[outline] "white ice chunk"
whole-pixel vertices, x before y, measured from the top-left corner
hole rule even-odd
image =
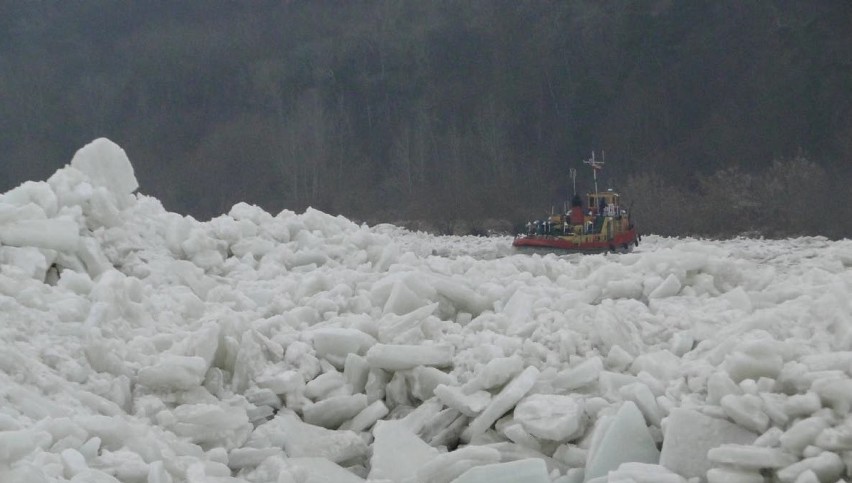
[[[464,414],[472,417],[477,415],[483,411],[491,401],[492,397],[490,393],[482,390],[474,392],[470,394],[465,394],[460,387],[454,386],[448,386],[440,383],[434,390],[434,394],[447,406],[457,410]]]
[[[409,313],[429,304],[429,289],[414,291],[420,287],[420,284],[416,283],[412,280],[407,283],[407,280],[399,279],[393,284],[389,295],[383,309],[383,313],[402,315]],[[409,285],[416,285],[414,290]]]
[[[498,423],[496,429],[511,441],[520,446],[536,451],[540,452],[542,448],[540,442],[524,429],[524,428],[519,422],[513,422],[503,425]]]
[[[27,277],[41,281],[45,281],[51,264],[45,255],[44,250],[33,247],[3,247],[0,239],[0,265],[9,265],[20,269]]]
[[[752,311],[753,307],[751,299],[743,287],[739,286],[723,294],[720,298],[728,302],[732,308],[748,313]]]
[[[202,357],[194,356],[181,356],[166,354],[154,365],[140,369],[138,375],[139,384],[153,388],[162,389],[185,390],[200,386],[208,368],[208,363]]]
[[[429,280],[439,296],[444,297],[452,303],[457,311],[464,312],[476,315],[490,308],[490,304],[489,300],[478,293],[470,287],[470,283],[463,279],[453,278],[433,275]]]
[[[31,181],[27,181],[7,192],[0,195],[0,204],[9,204],[17,207],[38,206],[47,217],[54,217],[59,209],[57,197],[49,184],[42,181],[37,182]],[[0,214],[0,224],[8,217]],[[25,210],[10,210],[10,212],[16,211],[20,212]]]
[[[267,388],[276,394],[281,395],[286,395],[299,396],[303,395],[306,386],[303,376],[294,370],[280,372],[276,371],[270,371],[259,376],[256,381],[257,385],[262,388]]]
[[[649,299],[654,299],[670,297],[678,294],[682,287],[680,280],[674,274],[670,274],[667,278],[654,289],[648,296]]]
[[[77,419],[65,418],[49,418],[39,422],[37,429],[47,431],[51,435],[54,441],[62,440],[69,437],[76,441],[84,441],[88,438],[88,434],[87,430],[83,428]]]
[[[242,448],[234,448],[228,452],[228,466],[232,469],[237,470],[248,467],[254,467],[259,465],[266,459],[270,457],[280,456],[284,456],[282,448],[258,448],[244,447]]]
[[[813,444],[817,447],[836,452],[847,451],[852,451],[852,421],[848,418],[840,425],[824,429],[816,438]]]
[[[102,251],[100,244],[96,239],[85,237],[81,237],[75,254],[83,264],[87,274],[91,277],[96,277],[112,269],[113,265]],[[68,274],[66,269],[62,274],[61,282],[66,278]]]
[[[88,416],[76,415],[73,421],[80,425],[87,433],[90,436],[96,437],[86,444],[92,444],[95,446],[100,442],[105,449],[117,450],[126,444],[128,435],[133,434],[133,429],[129,423],[120,417],[111,417],[99,415],[92,415]],[[78,448],[82,453],[86,454],[83,447]]]
[[[437,368],[428,366],[418,366],[411,371],[410,378],[411,392],[413,396],[422,401],[427,400],[434,396],[435,388],[439,385],[455,386],[457,383],[455,377]]]
[[[373,431],[375,440],[372,446],[373,455],[370,461],[371,465],[369,480],[389,480],[395,482],[402,482],[414,477],[419,469],[438,455],[438,451],[423,441],[401,421],[378,421]]]
[[[553,452],[553,459],[570,467],[584,467],[586,463],[588,455],[588,450],[572,444],[562,444]]]
[[[206,460],[198,460],[190,462],[186,472],[186,477],[187,483],[205,483],[209,482],[214,483],[237,483],[230,478],[231,470],[222,462],[211,458]]]
[[[220,335],[221,331],[219,325],[214,323],[206,323],[200,328],[192,332],[192,336],[185,341],[180,347],[185,347],[185,355],[202,357],[209,367],[212,363],[219,347]]]
[[[773,340],[762,339],[741,344],[732,352],[726,356],[723,366],[733,380],[737,382],[747,379],[757,380],[761,377],[776,378],[779,374],[783,365],[783,358],[778,352],[777,342]]]
[[[443,404],[436,398],[431,398],[415,408],[401,419],[415,433],[420,434],[429,424],[432,420],[444,410]]]
[[[95,469],[89,468],[79,473],[69,480],[72,483],[121,483],[119,480],[105,472]]]
[[[0,432],[5,431],[18,430],[23,429],[22,424],[15,418],[7,414],[0,412]]]
[[[44,468],[40,468],[30,464],[31,465],[21,465],[11,468],[0,467],[0,481],[7,483],[52,483],[55,479],[48,480],[48,478],[45,474]],[[54,463],[53,467],[56,468],[58,465]],[[52,473],[59,473],[57,470]]]
[[[585,474],[588,480],[606,475],[609,471],[617,469],[622,463],[633,462],[655,464],[659,462],[660,454],[649,431],[645,424],[644,417],[634,403],[630,401],[625,401],[609,424],[599,426],[595,431],[604,431],[603,436],[592,438],[597,440],[597,444],[593,446],[590,452]]]
[[[637,375],[643,371],[648,373],[660,381],[668,381],[678,376],[681,365],[681,359],[677,356],[668,350],[660,350],[642,354],[636,357],[630,367],[631,372]]]
[[[144,481],[148,476],[150,472],[149,465],[143,460],[141,455],[136,452],[130,451],[126,449],[120,449],[116,451],[104,451],[91,462],[91,467],[99,469],[113,476],[120,481],[127,482]],[[226,458],[223,450],[221,455]],[[222,469],[229,472],[223,465]]]
[[[662,413],[653,394],[646,384],[636,382],[622,387],[619,391],[624,400],[629,400],[635,403],[642,413],[649,425],[653,425],[659,427],[662,417]]]
[[[745,428],[758,433],[762,433],[768,428],[770,423],[769,418],[763,409],[763,404],[762,399],[758,396],[750,394],[746,394],[741,396],[727,395],[721,399],[721,405],[725,414],[735,422]]]
[[[794,483],[822,483],[819,478],[817,474],[812,470],[808,469],[803,472],[796,478]],[[837,480],[836,483],[837,483],[842,480]]]
[[[369,403],[386,398],[386,387],[391,379],[390,375],[386,370],[374,368],[369,371],[365,388],[365,392],[368,398],[368,403]]]
[[[687,478],[696,477],[703,477],[711,466],[710,462],[707,458],[707,452],[711,449],[728,443],[748,445],[755,441],[758,435],[722,419],[712,418],[691,409],[675,408],[665,420],[665,430],[660,460],[661,465]]]
[[[333,394],[337,394],[346,384],[346,380],[343,374],[336,371],[330,371],[320,375],[307,383],[305,387],[305,396],[314,400],[321,400]]]
[[[801,357],[799,361],[807,366],[812,371],[840,370],[849,373],[852,369],[852,351],[837,351],[833,352],[812,354]]]
[[[707,380],[707,404],[719,405],[723,397],[730,395],[742,395],[742,389],[730,378],[726,372],[719,371],[712,374]]]
[[[838,480],[845,469],[845,465],[839,455],[835,453],[826,451],[816,456],[804,459],[777,471],[776,476],[781,483],[792,483],[796,482],[801,474],[807,471],[812,471],[818,478],[819,482],[835,482]]]
[[[529,458],[520,460],[474,467],[468,470],[452,481],[452,483],[514,483],[518,482],[531,483],[550,483],[550,479],[545,462],[541,459]]]
[[[604,396],[611,399],[616,399],[620,398],[620,389],[624,387],[639,381],[637,377],[631,375],[608,371],[601,371],[598,378],[600,393]]]
[[[539,375],[539,370],[534,366],[529,366],[520,374],[502,389],[499,394],[494,397],[488,407],[472,421],[467,429],[463,433],[462,438],[466,441],[470,441],[475,437],[483,433],[502,416],[516,405],[534,385]]]
[[[5,245],[21,247],[36,247],[74,253],[80,244],[80,226],[73,220],[66,218],[55,218],[53,219],[36,219],[20,220],[2,225],[0,232],[0,245]]]
[[[199,267],[206,270],[212,270],[222,266],[224,262],[224,256],[221,250],[224,247],[208,238],[196,238],[195,236],[200,231],[195,231],[190,235],[190,239],[181,244],[190,261]]]
[[[306,405],[302,410],[305,422],[311,424],[331,429],[336,429],[344,422],[354,417],[363,410],[367,408],[367,396],[363,394],[357,394],[349,396],[337,396],[328,398],[315,403]]]
[[[17,430],[15,431],[0,431],[0,462],[9,464],[19,459],[35,450],[38,445],[38,440],[31,430]]]
[[[337,327],[324,327],[322,328],[314,329],[311,333],[313,340],[314,347],[318,356],[323,357],[329,355],[334,355],[344,357],[351,353],[363,354],[370,347],[377,342],[372,336],[356,329]]]
[[[614,482],[651,483],[687,483],[687,480],[682,476],[672,472],[665,468],[659,465],[635,462],[628,462],[622,464],[615,470],[608,473],[605,481]],[[605,480],[602,477],[594,480]]]
[[[349,353],[346,357],[344,364],[344,368],[343,373],[347,383],[351,385],[353,393],[364,393],[370,369],[369,364],[365,358],[353,353]]]
[[[88,461],[94,460],[98,455],[101,445],[101,441],[99,437],[91,437],[81,446],[78,449],[80,452],[86,459]]]
[[[757,446],[770,447],[776,447],[780,446],[780,439],[784,432],[784,431],[777,427],[771,427],[754,441],[753,445]]]
[[[371,367],[395,371],[410,369],[421,365],[442,367],[451,365],[454,351],[452,346],[446,344],[424,345],[389,345],[380,343],[374,345],[367,351],[366,358]]]
[[[819,434],[829,427],[828,421],[821,417],[810,417],[798,421],[788,428],[780,438],[780,443],[783,448],[793,454],[801,455],[803,451],[807,446],[812,444]]]
[[[388,313],[383,317],[378,326],[377,335],[378,341],[389,344],[402,344],[422,341],[424,338],[423,326],[425,321],[429,320],[432,313],[438,308],[440,304],[436,302],[415,309],[410,312],[400,315],[393,313]]]
[[[63,417],[73,413],[65,406],[57,403],[41,394],[29,389],[24,386],[16,384],[0,386],[7,400],[11,400],[14,407],[22,414],[34,419],[43,419],[49,417]],[[0,368],[4,367],[5,357],[9,357],[9,352],[0,351]],[[13,370],[6,369],[11,373]],[[0,410],[4,407],[0,405]]]
[[[758,470],[759,469],[777,469],[785,467],[795,462],[796,458],[790,454],[779,448],[773,448],[761,447],[739,444],[724,444],[708,450],[708,457],[711,462],[721,464],[732,465],[744,469]]]
[[[571,468],[566,471],[564,475],[557,478],[553,480],[553,483],[583,483],[584,479],[584,468]]]
[[[852,379],[838,379],[830,377],[815,380],[810,388],[820,397],[824,404],[831,405],[835,410],[841,414],[848,414],[852,405]]]
[[[404,407],[410,407],[415,404],[409,398],[410,393],[405,375],[401,372],[395,372],[385,387],[385,399],[390,408],[394,408],[399,406]]]
[[[146,483],[173,483],[173,479],[166,469],[163,461],[159,460],[151,463],[149,466],[149,471]]]
[[[560,392],[566,392],[586,386],[597,381],[603,369],[603,363],[600,357],[594,356],[567,370],[560,371],[551,382],[554,389]]]
[[[495,449],[481,446],[467,446],[451,452],[440,454],[421,466],[416,473],[416,483],[449,483],[471,468],[478,466],[493,464],[500,462],[501,457],[499,452]]]
[[[557,395],[532,394],[520,401],[515,408],[513,415],[515,420],[519,421],[528,432],[535,437],[553,441],[569,441],[581,436],[585,429],[586,417],[581,401],[574,397]]]
[[[560,472],[564,471],[565,467],[559,461],[547,456],[540,451],[512,442],[504,441],[487,443],[486,447],[494,449],[498,451],[500,455],[500,461],[504,462],[530,458],[534,458],[543,460],[547,467],[549,473]],[[547,445],[542,447],[549,447]]]
[[[258,374],[262,372],[266,365],[267,360],[261,343],[263,336],[256,331],[252,330],[242,333],[233,367],[233,374],[231,384],[237,392],[245,391]]]
[[[120,226],[122,222],[121,209],[129,204],[129,194],[124,194],[118,195],[110,190],[106,187],[95,187],[91,192],[87,205],[84,205],[84,210],[86,217],[86,224],[89,228],[94,229],[101,227],[113,227]]]
[[[365,456],[367,452],[367,447],[363,439],[353,431],[335,431],[303,423],[295,415],[279,413],[276,417],[278,421],[277,429],[281,431],[275,436],[282,441],[286,452],[289,457],[318,457],[325,458],[337,463]]]
[[[335,463],[324,458],[316,457],[291,457],[283,460],[283,471],[279,476],[277,483],[364,483],[364,479]],[[281,479],[284,478],[292,478],[294,475],[299,475],[299,479]]]
[[[756,470],[752,471],[728,467],[721,467],[708,470],[706,475],[708,483],[766,483],[762,474]]]
[[[640,279],[626,279],[622,280],[616,279],[605,282],[604,289],[604,297],[614,299],[618,298],[641,299],[643,292],[643,287]]]
[[[607,354],[606,361],[606,366],[612,370],[621,371],[628,367],[633,361],[634,357],[620,346],[616,344],[612,346]]]
[[[795,394],[788,397],[784,403],[784,410],[788,417],[792,418],[812,415],[822,407],[820,398],[816,393],[809,391],[803,394]]]
[[[133,168],[124,150],[113,142],[105,138],[98,138],[78,150],[71,160],[71,167],[76,168],[87,176],[93,185],[105,187],[117,195],[132,194],[139,186],[134,174]]]
[[[462,433],[470,419],[469,417],[460,414],[456,411],[448,408],[447,411],[434,419],[441,419],[434,425],[430,425],[428,432],[423,433],[424,440],[428,440],[430,445],[434,447],[454,447],[459,443]]]
[[[509,357],[496,358],[489,360],[487,364],[475,373],[473,377],[463,386],[463,390],[469,394],[477,391],[483,389],[487,390],[504,384],[520,373],[523,369],[523,359],[517,355]]]
[[[32,219],[41,220],[49,217],[48,210],[29,200],[18,200],[10,199],[9,195],[17,190],[3,194],[0,194],[0,224],[4,224],[16,221]],[[50,215],[55,215],[55,213],[50,213]]]
[[[690,333],[681,331],[675,333],[670,340],[671,344],[671,351],[675,356],[681,357],[692,349],[695,342],[694,336]]]
[[[365,408],[349,421],[342,424],[339,429],[344,430],[351,430],[357,432],[365,431],[380,419],[387,415],[390,412],[382,400],[376,400]]]
[[[173,412],[174,421],[171,429],[180,436],[184,436],[197,443],[223,446],[227,449],[238,447],[247,439],[252,430],[252,426],[244,408],[212,404],[184,404],[176,408]]]

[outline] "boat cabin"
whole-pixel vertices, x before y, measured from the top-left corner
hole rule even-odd
[[[588,206],[590,211],[594,214],[603,214],[606,216],[616,216],[620,213],[619,194],[611,190],[603,192],[588,193]]]

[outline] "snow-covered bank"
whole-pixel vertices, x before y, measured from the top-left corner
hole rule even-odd
[[[273,215],[245,203],[206,223],[165,211],[158,200],[138,194],[133,169],[121,148],[106,140],[96,140],[46,182],[29,182],[0,198],[0,482],[359,482],[565,482],[596,481],[827,482],[847,478],[852,460],[852,272],[852,242],[820,239],[704,241],[646,237],[636,252],[628,255],[547,257],[511,254],[507,238],[433,237],[385,226],[371,228],[313,210]]]

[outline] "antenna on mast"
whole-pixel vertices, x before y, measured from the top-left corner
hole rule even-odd
[[[595,154],[593,150],[591,159],[583,161],[583,163],[591,166],[593,170],[593,174],[595,193],[599,192],[598,191],[597,178],[597,171],[598,171],[603,169],[604,161],[595,161]]]

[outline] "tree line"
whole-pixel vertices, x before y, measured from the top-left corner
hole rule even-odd
[[[749,236],[781,237],[821,235],[836,238],[848,237],[852,207],[846,203],[848,176],[833,178],[824,168],[802,156],[775,161],[767,168],[754,174],[736,166],[722,169],[711,174],[697,177],[695,186],[685,188],[672,185],[659,175],[646,173],[630,176],[625,183],[625,200],[643,231],[647,233],[720,237]]]
[[[485,220],[503,220],[496,226],[519,225],[567,196],[570,168],[579,168],[592,149],[607,151],[606,176],[632,200],[646,232],[719,235],[753,232],[777,237],[809,232],[843,237],[852,232],[851,218],[816,222],[785,205],[759,223],[751,216],[733,214],[771,206],[782,193],[821,213],[819,202],[850,204],[845,188],[852,152],[852,6],[845,0],[743,2],[739,1],[505,0],[228,2],[223,0],[174,2],[46,1],[0,3],[0,180],[4,191],[27,179],[43,179],[69,161],[75,150],[95,137],[108,136],[128,151],[143,192],[160,198],[168,209],[205,219],[226,212],[238,200],[257,204],[272,212],[315,208],[369,222],[416,223],[438,231],[485,231]]]

